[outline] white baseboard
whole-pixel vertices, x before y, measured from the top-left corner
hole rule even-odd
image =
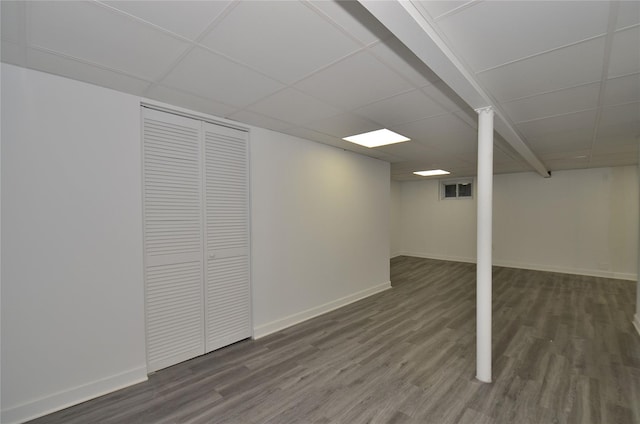
[[[0,422],[7,424],[16,424],[21,423],[52,413],[83,402],[109,393],[147,380],[147,373],[146,365],[118,374],[52,394],[48,396],[19,405],[2,410]]]
[[[636,313],[634,317],[633,324],[639,335],[640,335],[640,313]]]
[[[534,270],[578,275],[598,277],[613,279],[629,280],[636,281],[637,277],[636,274],[626,273],[622,273],[610,271],[594,269],[573,268],[541,265],[536,265],[519,263],[496,261],[493,263],[496,266]]]
[[[386,290],[391,288],[391,282],[386,282],[375,286],[332,301],[279,319],[270,322],[262,325],[254,327],[254,338],[258,339],[323,314]]]
[[[629,273],[622,273],[618,272],[594,269],[588,269],[552,266],[505,261],[494,260],[493,265],[503,267],[562,273],[616,279],[637,281],[637,274]],[[411,252],[401,252],[396,256],[410,256],[422,258],[469,263],[476,263],[476,258],[452,256],[436,254],[430,254]]]
[[[398,256],[406,256],[438,260],[458,262],[472,263],[476,263],[476,258],[471,258],[458,256],[424,253],[412,252],[404,251],[400,253],[399,252]]]

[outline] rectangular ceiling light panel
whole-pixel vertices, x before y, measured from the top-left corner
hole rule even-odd
[[[386,145],[409,141],[410,139],[387,129],[381,129],[379,130],[373,131],[356,135],[343,138],[343,140],[347,141],[371,148]]]
[[[428,176],[447,175],[451,173],[449,172],[444,170],[438,169],[436,170],[430,170],[413,172],[414,174],[422,176]]]

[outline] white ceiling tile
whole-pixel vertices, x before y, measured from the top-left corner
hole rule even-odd
[[[432,19],[436,19],[446,13],[450,12],[455,9],[465,4],[471,2],[468,0],[464,1],[450,0],[443,1],[435,0],[424,0],[420,1],[415,1],[421,7],[430,15]]]
[[[394,155],[401,158],[405,161],[411,162],[419,158],[421,162],[426,162],[434,166],[442,163],[443,154],[436,149],[415,141],[406,142],[383,146],[378,147],[377,149],[386,153]],[[415,168],[415,165],[409,165],[413,171],[426,170]]]
[[[278,82],[203,49],[195,48],[183,59],[163,81],[163,85],[184,90],[198,96],[208,98],[214,101],[237,107],[243,107],[284,87]]]
[[[608,74],[609,78],[640,72],[640,26],[639,26],[614,33]]]
[[[338,1],[314,0],[309,3],[317,9],[331,20],[365,45],[372,43],[380,39],[386,39],[392,37],[391,33],[359,3],[354,1]]]
[[[386,126],[392,126],[397,124],[401,124],[441,114],[448,112],[419,90],[414,90],[376,102],[355,110],[356,113],[380,123]]]
[[[27,52],[27,65],[35,69],[89,83],[137,95],[141,95],[149,85],[149,82],[88,64],[36,49],[29,49]]]
[[[453,47],[475,72],[583,40],[592,37],[605,34],[607,29],[609,6],[608,2],[538,1],[486,1],[478,4],[446,17],[439,21],[438,25],[451,43]]]
[[[18,44],[24,44],[25,20],[25,6],[26,2],[22,1],[0,1],[1,16],[0,29],[2,41],[9,41]]]
[[[26,50],[24,46],[8,41],[2,40],[0,49],[1,55],[1,61],[7,63],[25,67],[27,66],[26,61]]]
[[[296,84],[296,88],[336,106],[347,109],[354,109],[381,99],[392,96],[411,89],[411,85],[383,64],[370,54],[365,52],[360,52]]]
[[[149,80],[155,79],[163,74],[166,70],[187,48],[188,44],[97,4],[81,2],[30,2],[27,7],[30,18],[30,41],[32,45],[37,46],[114,69]]]
[[[519,122],[533,120],[546,117],[580,111],[590,109],[594,109],[597,105],[600,83],[595,83],[572,88],[530,97],[509,102],[502,104],[503,109],[514,122]]]
[[[263,99],[250,106],[248,110],[288,122],[296,126],[303,126],[309,122],[314,121],[338,114],[340,110],[312,97],[291,88],[287,88],[273,95]]]
[[[554,153],[567,152],[590,149],[592,142],[592,130],[581,129],[559,132],[544,136],[534,137],[527,138],[526,142],[532,151],[536,154],[541,155]]]
[[[478,74],[479,79],[493,96],[500,101],[508,101],[523,97],[575,86],[582,84],[600,81],[602,74],[602,67],[605,39],[601,37],[596,39],[513,63],[502,67]]]
[[[413,84],[418,87],[426,86],[434,83],[440,81],[439,77],[411,51],[394,36],[385,40],[367,49],[384,62],[395,70]]]
[[[516,124],[517,129],[521,131],[524,136],[528,139],[543,136],[548,136],[556,133],[560,133],[570,131],[586,129],[590,132],[592,132],[595,124],[596,110],[589,110],[580,112],[523,122]]]
[[[454,146],[457,148],[459,142],[468,143],[468,150],[473,152],[476,147],[477,134],[474,130],[461,120],[455,115],[451,113],[408,123],[401,125],[394,125],[391,129],[412,139],[443,150]]]
[[[281,131],[291,127],[289,123],[246,110],[244,110],[228,115],[227,117],[236,121],[275,131]]]
[[[603,101],[605,106],[613,105],[632,102],[636,102],[640,101],[640,73],[638,74],[610,79],[605,82],[604,98]]]
[[[614,141],[620,143],[638,143],[637,136],[640,132],[640,124],[636,121],[628,121],[623,123],[612,125],[600,125],[598,129],[597,136],[597,140],[607,140],[610,142]]]
[[[594,155],[606,154],[619,153],[632,154],[637,153],[639,148],[640,144],[636,142],[634,143],[625,142],[624,140],[616,139],[598,139],[594,144],[592,151]]]
[[[205,30],[209,23],[213,21],[231,2],[219,0],[213,1],[192,1],[188,0],[174,1],[125,1],[120,0],[116,1],[104,1],[105,4],[156,25],[181,36],[194,40]]]
[[[639,132],[636,134],[629,134],[632,135],[640,135],[640,102],[634,102],[615,106],[603,107],[600,123],[600,127],[604,128],[610,126],[618,126],[628,124],[637,124]]]
[[[640,23],[640,1],[636,0],[629,0],[627,1],[621,1],[617,4],[619,4],[618,15],[616,25],[616,29],[622,28]]]
[[[634,165],[638,164],[638,154],[618,153],[613,154],[599,155],[593,155],[589,163],[589,166],[594,168],[597,167],[606,167],[625,166]]]
[[[291,83],[334,61],[357,50],[360,46],[334,26],[312,10],[299,2],[287,1],[266,2],[241,2],[202,40],[202,44],[226,55],[280,81]]]
[[[305,126],[311,129],[320,132],[334,136],[341,139],[345,137],[359,134],[380,129],[382,127],[377,123],[369,120],[352,113],[343,113],[315,121]]]
[[[471,109],[451,88],[442,81],[439,81],[430,86],[424,87],[421,89],[428,97],[447,111],[453,111]]]
[[[146,93],[146,97],[166,103],[174,105],[220,117],[225,117],[234,111],[234,107],[227,105],[189,93],[163,86],[155,85]]]

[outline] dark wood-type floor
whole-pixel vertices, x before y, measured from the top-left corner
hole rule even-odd
[[[392,289],[257,341],[242,342],[151,375],[148,381],[36,420],[32,424],[139,423],[211,423],[256,424],[321,423],[328,424],[389,423],[479,424],[494,423],[602,423],[611,424],[640,423],[640,337],[631,326],[635,299],[634,282],[494,267],[493,330],[494,382],[486,385],[475,380],[475,265],[401,257],[392,260]]]

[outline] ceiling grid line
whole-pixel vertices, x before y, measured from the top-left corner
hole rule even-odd
[[[567,44],[546,50],[512,60],[487,68],[482,69],[475,72],[477,75],[491,71],[514,64],[520,62],[564,49],[582,44],[605,37],[606,37],[607,33],[604,33]]]
[[[619,5],[619,1],[612,1],[609,6],[609,16],[607,28],[608,30],[605,43],[604,57],[602,67],[601,81],[598,94],[597,104],[591,143],[591,147],[588,160],[588,164],[591,164],[593,156],[593,151],[595,146],[602,116],[602,112],[604,100],[604,92],[610,65],[611,53],[617,20]]]
[[[1,0],[2,62],[83,81],[167,104],[285,133],[390,162],[394,180],[418,180],[411,172],[435,164],[462,178],[476,173],[477,118],[469,104],[454,92],[451,71],[438,71],[448,79],[443,82],[428,59],[425,63],[397,37],[408,28],[395,29],[384,16],[379,20],[362,3],[312,0],[271,1],[149,1],[51,2]],[[495,124],[506,116],[514,131],[549,170],[637,164],[638,145],[634,138],[640,131],[640,36],[640,2],[618,2],[617,29],[609,25],[611,1],[544,2],[524,0],[516,2],[469,1],[437,2],[414,0],[416,17],[429,23],[486,95],[485,99],[500,108]],[[353,147],[340,137],[387,127],[413,139],[409,142],[376,149]],[[494,139],[495,173],[532,171],[521,155],[497,133]],[[408,2],[389,0],[374,5],[394,14]],[[613,33],[613,42],[604,65],[605,39]],[[415,37],[424,36],[425,30],[408,20]],[[589,153],[590,163],[580,158]],[[443,54],[436,49],[430,56]]]
[[[161,85],[162,83],[175,69],[195,48],[202,47],[199,43],[215,26],[237,6],[238,2],[231,2],[208,24],[194,40],[189,40],[190,46],[170,64],[167,67],[165,71],[153,84],[146,88],[144,95],[148,95],[149,91],[157,85]]]

